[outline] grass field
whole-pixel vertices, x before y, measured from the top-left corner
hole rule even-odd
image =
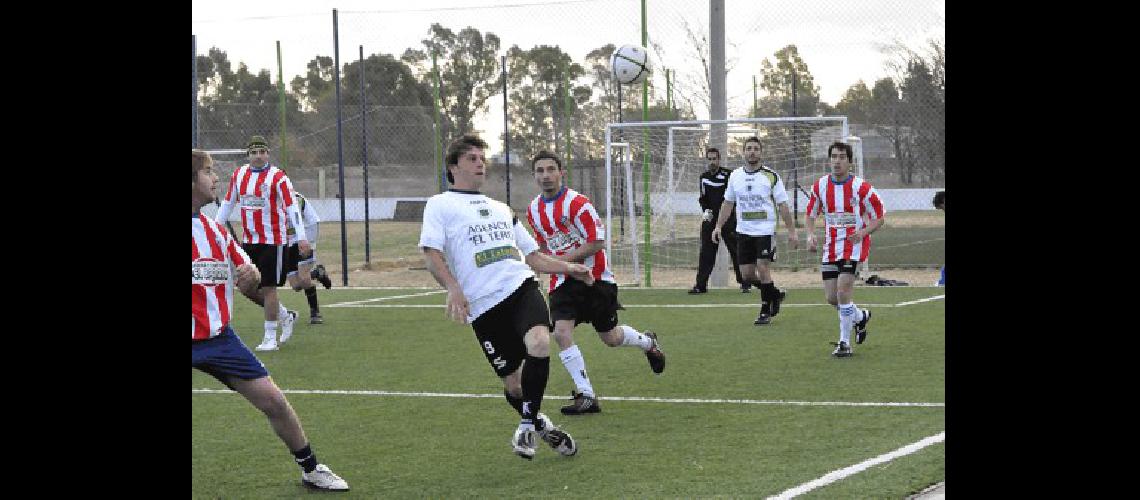
[[[776,495],[939,434],[945,430],[945,300],[911,302],[942,295],[945,289],[917,287],[858,287],[855,301],[874,312],[867,341],[847,360],[829,356],[838,334],[836,311],[824,303],[820,289],[792,289],[773,325],[753,327],[758,295],[720,289],[695,297],[675,289],[622,289],[620,322],[658,332],[668,363],[663,375],[653,375],[639,349],[604,347],[588,324],[575,331],[603,410],[602,414],[569,417],[559,414],[573,385],[555,354],[542,410],[579,442],[579,455],[565,459],[543,444],[531,463],[514,456],[508,441],[519,419],[501,396],[502,386],[484,359],[469,327],[444,320],[444,295],[427,289],[372,290],[338,289],[320,291],[325,325],[308,325],[304,295],[283,290],[284,303],[301,314],[293,339],[278,352],[257,353],[298,413],[318,457],[351,484],[350,498],[480,497],[758,498]],[[209,376],[192,369],[192,496],[196,498],[278,498],[305,495],[293,459],[257,410]],[[941,441],[807,491],[799,498],[902,498],[945,479],[945,447]],[[242,297],[236,302],[234,327],[249,347],[261,340],[262,311]]]

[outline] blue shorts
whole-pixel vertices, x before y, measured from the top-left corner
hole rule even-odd
[[[246,346],[228,324],[218,336],[208,340],[192,341],[192,368],[198,369],[212,376],[217,379],[228,387],[227,378],[232,377],[249,380],[270,376],[264,366]]]

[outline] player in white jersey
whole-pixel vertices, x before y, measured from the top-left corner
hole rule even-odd
[[[232,296],[235,274],[238,287],[256,285],[260,278],[260,273],[222,224],[200,215],[200,207],[214,200],[217,179],[211,156],[200,150],[192,150],[192,240],[192,368],[205,372],[242,395],[267,417],[274,431],[292,453],[302,472],[302,484],[315,489],[345,491],[349,490],[348,484],[325,465],[317,461],[296,413],[263,365],[234,332],[229,323],[232,316]]]
[[[617,299],[618,289],[605,252],[605,227],[597,212],[587,197],[563,185],[563,171],[560,160],[552,153],[541,151],[532,160],[532,170],[541,192],[529,205],[527,217],[542,250],[561,261],[582,263],[590,268],[595,282],[591,285],[562,274],[552,275],[550,280],[549,303],[554,326],[554,336],[560,350],[559,356],[578,389],[572,391],[573,403],[560,409],[563,414],[572,415],[601,412],[596,394],[587,374],[584,358],[573,339],[574,326],[584,322],[592,323],[601,340],[609,347],[636,347],[644,352],[654,373],[661,373],[665,366],[665,356],[658,345],[656,333],[647,330],[643,333],[627,325],[619,325],[617,311],[622,308]]]
[[[787,202],[789,198],[780,176],[773,170],[760,164],[762,145],[758,137],[752,136],[745,140],[744,147],[745,167],[731,171],[717,223],[712,233],[712,239],[719,243],[723,226],[734,211],[737,217],[737,260],[742,278],[751,282],[761,290],[761,309],[754,325],[766,325],[778,314],[781,303],[786,295],[784,291],[777,288],[768,265],[776,259],[775,229],[777,208],[787,225],[789,246],[793,249],[797,248],[797,231]]]
[[[548,378],[550,325],[549,312],[536,283],[534,271],[569,274],[588,283],[594,282],[590,269],[583,265],[556,260],[538,251],[538,245],[506,205],[478,192],[485,179],[485,142],[473,135],[464,135],[449,146],[446,158],[447,179],[454,186],[446,192],[430,197],[425,207],[419,245],[424,251],[428,271],[448,291],[446,313],[452,319],[472,326],[476,339],[488,362],[504,383],[504,396],[521,418],[511,440],[515,454],[529,460],[535,455],[535,433],[564,457],[577,453],[576,442],[540,411]]]
[[[313,267],[316,261],[315,251],[319,233],[320,218],[314,207],[301,193],[294,191],[294,197],[300,208],[305,232],[309,239],[312,249],[309,255],[301,255],[297,242],[295,229],[290,221],[287,228],[288,242],[288,250],[287,281],[294,291],[303,292],[310,307],[310,324],[323,324],[323,319],[320,313],[316,285],[311,281],[319,277]],[[288,338],[284,333],[280,338],[281,343],[287,342]],[[322,281],[329,280],[327,274]],[[331,280],[326,287],[331,286]],[[295,315],[295,311],[289,313]]]
[[[818,251],[814,232],[815,218],[822,214],[825,218],[825,243],[822,258],[821,272],[827,301],[839,310],[840,338],[832,354],[838,358],[852,355],[850,335],[853,326],[856,334],[856,343],[863,344],[867,334],[866,326],[871,316],[870,310],[857,308],[853,301],[853,291],[859,263],[867,261],[871,244],[870,235],[884,224],[885,209],[877,193],[869,182],[850,173],[853,151],[850,145],[838,141],[828,146],[828,155],[832,173],[817,180],[812,186],[805,219],[808,250],[812,252]],[[863,221],[869,215],[870,222]]]
[[[278,349],[277,334],[278,318],[282,328],[282,335],[287,338],[291,335],[296,313],[283,309],[276,290],[286,282],[287,254],[286,222],[291,220],[297,228],[298,247],[304,255],[312,251],[300,220],[300,211],[292,195],[292,183],[282,169],[268,163],[269,145],[262,136],[253,136],[247,145],[249,163],[234,171],[229,187],[214,219],[221,224],[226,222],[235,204],[240,206],[243,229],[243,249],[252,257],[262,276],[257,292],[246,294],[253,301],[263,307],[265,320],[263,342],[254,349],[261,351]]]

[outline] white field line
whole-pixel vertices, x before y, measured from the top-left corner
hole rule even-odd
[[[894,305],[895,307],[899,307],[921,303],[936,300],[943,299],[947,296],[943,295],[938,295],[922,299],[912,301],[902,302]]]
[[[822,402],[800,401],[732,399],[666,398],[607,396],[605,400],[674,403],[705,404],[757,404],[799,406],[843,406],[866,407],[944,407],[946,403],[902,402]],[[441,397],[456,398],[503,398],[502,394],[482,394],[415,392],[368,390],[312,390],[283,389],[282,392],[289,394],[358,395],[369,396]],[[191,390],[195,394],[236,394],[236,392],[226,389],[216,389],[203,388]],[[546,396],[545,399],[572,399],[568,397]]]
[[[413,294],[390,296],[356,301],[342,302],[325,305],[325,307],[347,307],[360,304],[407,298],[432,295],[446,293],[446,290],[434,290],[431,291]]]
[[[759,304],[637,304],[633,305],[623,304],[625,309],[636,308],[758,308]],[[443,308],[446,304],[420,304],[408,305],[386,304],[367,304],[351,302],[326,305],[321,307],[366,308]],[[801,304],[785,304],[780,307],[816,307],[825,306],[831,308],[835,307],[825,303]],[[882,307],[887,308],[898,306],[895,304],[858,304],[867,307]]]
[[[939,433],[895,450],[852,466],[834,471],[814,480],[784,491],[777,495],[768,498],[771,499],[789,499],[863,471],[876,465],[890,461],[896,458],[914,453],[928,446],[945,441],[945,431]]]

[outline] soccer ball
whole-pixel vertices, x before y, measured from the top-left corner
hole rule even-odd
[[[611,57],[611,68],[613,76],[617,81],[623,84],[638,84],[645,80],[651,72],[651,68],[646,51],[643,47],[635,45],[623,45],[614,52]]]

